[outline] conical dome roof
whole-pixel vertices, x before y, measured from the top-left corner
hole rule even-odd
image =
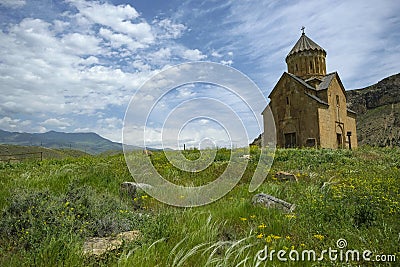
[[[288,57],[299,52],[312,50],[317,51],[322,51],[326,56],[326,51],[320,46],[305,35],[305,33],[303,32],[300,38],[291,50],[287,56]]]

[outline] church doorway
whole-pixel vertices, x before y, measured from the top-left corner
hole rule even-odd
[[[343,124],[341,123],[342,124],[338,124],[336,128],[336,144],[338,149],[344,148],[344,143]]]
[[[296,147],[297,143],[296,145],[296,133],[294,132],[292,133],[286,133],[284,134],[285,138],[285,148],[291,148]]]
[[[342,134],[338,133],[337,134],[337,148],[343,148],[343,138]]]

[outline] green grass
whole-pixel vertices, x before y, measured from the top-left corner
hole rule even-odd
[[[54,266],[58,265],[73,266],[254,266],[256,253],[267,245],[269,250],[313,249],[319,252],[330,247],[336,248],[336,241],[341,238],[347,239],[349,249],[370,250],[375,254],[396,254],[398,265],[400,254],[399,240],[400,226],[400,149],[374,148],[364,147],[354,151],[340,150],[290,149],[276,151],[275,160],[267,179],[256,192],[250,193],[248,187],[257,160],[250,160],[248,168],[237,186],[223,198],[211,204],[195,208],[179,208],[166,205],[142,193],[134,199],[120,195],[119,186],[122,181],[134,181],[127,168],[123,155],[84,156],[79,158],[49,159],[40,162],[0,163],[0,266]],[[157,170],[171,181],[182,184],[199,185],[209,182],[225,170],[230,150],[220,150],[209,169],[194,174],[181,171],[172,166],[161,151],[153,153],[152,161]],[[107,236],[134,229],[141,230],[141,238],[99,258],[83,256],[82,247],[86,237]],[[295,212],[289,214],[277,209],[268,209],[250,204],[252,196],[261,192],[270,194],[297,205]],[[344,262],[279,262],[276,258],[273,262],[261,262],[260,266],[342,266]],[[295,174],[299,179],[298,183],[277,181],[272,174],[278,171],[287,171]],[[184,157],[196,160],[198,151],[188,151]],[[355,265],[377,266],[361,261],[351,263]],[[251,154],[256,158],[259,152],[256,148],[251,148]],[[380,266],[395,266],[396,263],[386,264]],[[146,157],[141,153],[137,153],[136,157]]]
[[[0,162],[14,162],[12,163],[30,160],[39,160],[40,158],[45,159],[61,159],[71,157],[81,157],[90,155],[80,150],[70,149],[52,149],[39,146],[25,146],[6,144],[0,144]]]

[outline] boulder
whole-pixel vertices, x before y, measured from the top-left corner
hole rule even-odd
[[[83,250],[83,254],[87,256],[100,256],[105,253],[111,251],[118,249],[122,246],[124,242],[130,242],[136,239],[140,236],[140,232],[136,230],[132,230],[134,231],[129,231],[120,233],[114,237],[94,237],[87,239],[84,243]]]
[[[152,186],[148,184],[143,183],[127,182],[123,182],[120,186],[120,194],[123,195],[127,195],[133,197],[131,198],[135,198],[137,195],[138,190],[150,189]]]
[[[260,193],[255,195],[252,199],[252,200],[253,205],[261,205],[268,208],[279,208],[289,212],[293,212],[295,208],[295,204],[292,204],[280,199],[270,195],[264,193]]]
[[[280,181],[291,181],[296,182],[298,181],[297,177],[293,174],[287,172],[281,171],[280,171],[275,174],[275,178],[276,178]]]

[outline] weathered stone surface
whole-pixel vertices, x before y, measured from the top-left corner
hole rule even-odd
[[[281,171],[280,171],[275,174],[275,178],[276,178],[280,181],[289,181],[296,182],[298,181],[297,177],[293,174],[287,172]]]
[[[274,143],[274,139],[271,139],[270,135],[276,132],[276,146],[284,148],[300,147],[341,148],[350,148],[346,133],[351,133],[350,137],[352,148],[357,148],[356,122],[355,113],[347,109],[345,90],[337,72],[326,74],[326,55],[325,51],[304,46],[302,51],[295,48],[304,42],[314,42],[303,34],[292,50],[296,53],[290,52],[286,59],[288,71],[283,73],[281,77],[269,95],[270,102],[263,112],[264,129],[263,144]],[[271,124],[276,124],[274,132]]]
[[[294,211],[295,207],[296,207],[295,204],[292,204],[280,199],[270,195],[263,193],[259,193],[254,196],[252,200],[253,205],[255,205],[259,204],[268,208],[280,208],[286,211],[290,212]]]
[[[149,150],[145,149],[143,150],[143,154],[148,155],[146,156],[151,156],[152,154],[153,153]]]
[[[120,186],[120,194],[123,195],[127,195],[132,197],[136,197],[138,190],[150,189],[152,186],[148,184],[131,182],[122,182]]]
[[[374,146],[400,146],[400,73],[386,78],[375,84],[362,89],[351,90],[346,92],[347,94],[349,108],[357,112],[357,127],[359,143],[363,145],[367,144]]]
[[[124,242],[130,242],[136,239],[140,236],[140,232],[136,230],[132,230],[134,231],[129,231],[120,233],[114,237],[102,237],[104,238],[96,237],[90,238],[86,240],[83,247],[83,251],[84,255],[91,256],[99,256],[107,252],[115,250],[121,247]]]

